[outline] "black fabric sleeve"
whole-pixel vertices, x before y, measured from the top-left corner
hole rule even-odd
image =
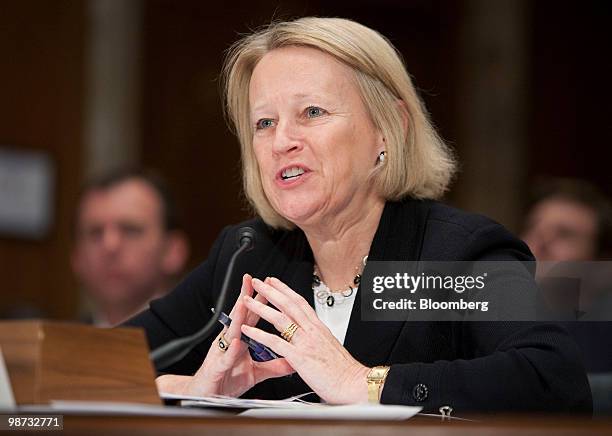
[[[427,411],[438,412],[439,407],[449,405],[458,413],[469,411],[563,411],[577,413],[592,413],[591,393],[577,346],[562,327],[554,323],[483,321],[449,323],[449,334],[456,359],[392,364],[382,392],[381,402],[387,404],[401,404],[421,406]],[[522,242],[515,238],[501,226],[494,224],[477,230],[471,235],[459,259],[470,260],[532,260],[529,252]],[[525,277],[514,277],[504,283],[506,290],[520,286]],[[512,296],[521,299],[520,293]]]
[[[591,413],[592,405],[590,390],[584,371],[579,362],[576,346],[561,328],[552,324],[528,325],[524,323],[474,322],[468,327],[476,339],[476,346],[482,346],[478,338],[505,337],[493,350],[480,349],[481,357],[469,359],[442,360],[430,363],[392,364],[382,393],[381,402],[387,404],[401,404],[421,406],[427,411],[438,412],[439,407],[449,405],[458,413],[469,411],[564,411],[576,413]],[[424,400],[423,389],[427,391]]]

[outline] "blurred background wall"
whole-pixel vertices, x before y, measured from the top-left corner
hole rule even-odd
[[[213,4],[198,0],[2,0],[0,10],[0,150],[40,152],[49,158],[53,172],[51,226],[38,237],[25,237],[7,232],[0,235],[0,316],[27,315],[66,319],[77,317],[79,293],[69,267],[74,210],[80,185],[90,176],[130,162],[156,168],[167,177],[178,198],[192,245],[191,267],[202,261],[221,227],[249,217],[240,193],[239,150],[221,112],[218,76],[225,51],[238,35],[271,20],[311,15],[350,17],[385,34],[398,47],[443,137],[456,148],[463,170],[446,200],[455,206],[489,215],[517,232],[530,183],[542,176],[568,176],[588,179],[612,196],[610,113],[609,13],[603,1],[456,0],[240,1]]]

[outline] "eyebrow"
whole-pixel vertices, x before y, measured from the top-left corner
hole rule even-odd
[[[312,98],[315,99],[325,100],[325,98],[319,94],[297,93],[294,94],[290,97],[297,100],[304,100]],[[264,103],[256,106],[251,109],[250,113],[251,117],[252,117],[254,113],[258,111],[264,109],[267,104],[268,103]]]
[[[298,93],[292,95],[293,98],[301,99],[310,98],[319,98],[321,97],[317,94]]]

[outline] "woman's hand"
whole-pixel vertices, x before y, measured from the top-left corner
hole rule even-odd
[[[269,378],[284,376],[294,371],[284,358],[263,362],[259,362],[252,360],[246,344],[240,341],[240,325],[253,326],[259,321],[259,315],[253,312],[248,311],[244,303],[243,297],[248,297],[259,304],[266,305],[267,301],[263,295],[259,294],[253,299],[252,277],[246,273],[243,277],[241,292],[230,314],[232,321],[231,325],[222,332],[226,341],[230,343],[229,348],[224,352],[219,347],[219,335],[213,342],[202,365],[194,376],[162,375],[156,380],[159,391],[186,395],[203,396],[208,396],[216,394],[232,396],[240,396],[256,384]]]
[[[263,331],[248,324],[242,325],[242,331],[253,339],[269,347],[278,354],[282,355],[309,386],[324,400],[329,403],[340,404],[367,402],[367,375],[370,369],[356,361],[319,319],[307,301],[278,279],[270,278],[263,282],[254,278],[252,282],[254,289],[278,309],[274,309],[261,300],[253,299],[249,294],[242,297],[247,309],[273,324],[278,331],[282,332],[293,322],[299,326],[289,343],[278,336]]]

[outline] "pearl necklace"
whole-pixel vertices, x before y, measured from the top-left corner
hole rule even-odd
[[[357,273],[353,279],[352,284],[347,285],[345,289],[331,290],[322,282],[316,263],[314,266],[312,281],[312,288],[315,293],[316,300],[321,305],[325,304],[329,307],[332,307],[336,304],[342,304],[347,299],[351,297],[358,288],[361,280],[361,275],[366,264],[368,256],[365,256],[360,263],[355,269]]]

